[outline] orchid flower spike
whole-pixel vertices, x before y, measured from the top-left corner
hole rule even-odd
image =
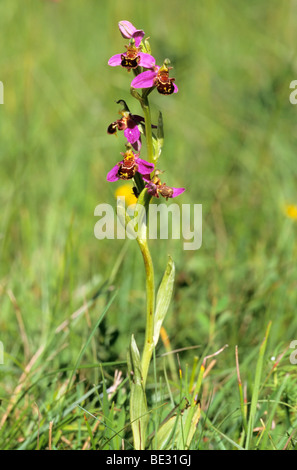
[[[112,182],[116,181],[120,179],[126,180],[131,179],[135,176],[136,172],[140,173],[147,182],[149,179],[149,175],[154,169],[154,164],[148,162],[138,157],[140,153],[136,154],[127,145],[127,151],[124,153],[120,153],[123,155],[123,159],[114,166],[110,171],[107,176],[107,181]]]

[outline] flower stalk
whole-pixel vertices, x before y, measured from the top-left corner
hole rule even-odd
[[[142,356],[141,365],[143,380],[143,384],[145,388],[147,379],[148,371],[154,347],[154,341],[153,337],[154,333],[154,322],[155,300],[154,268],[150,252],[148,247],[147,240],[138,240],[139,247],[142,254],[145,267],[146,277],[146,285],[147,307],[146,320],[145,339],[143,351]]]
[[[148,229],[147,224],[149,208],[151,197],[146,187],[139,196],[135,211],[135,217],[137,220],[137,240],[143,259],[146,277],[146,317],[145,338],[141,362],[141,368],[143,381],[144,388],[147,380],[148,371],[154,347],[154,326],[155,304],[155,292],[154,269],[153,263],[147,240],[147,233]]]
[[[153,141],[152,132],[151,115],[149,103],[147,95],[146,97],[145,95],[141,101],[141,104],[144,116],[145,122],[145,133],[146,137],[147,153],[147,158],[150,163],[155,163],[154,158],[154,152]]]

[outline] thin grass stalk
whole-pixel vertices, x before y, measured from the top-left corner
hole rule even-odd
[[[236,344],[235,351],[236,365],[237,377],[239,394],[240,402],[240,407],[242,418],[243,428],[244,428],[243,432],[243,436],[246,435],[247,431],[246,407],[245,405],[244,398],[242,383],[240,373],[238,355],[238,347]]]
[[[265,352],[269,333],[271,326],[271,322],[269,322],[266,332],[265,336],[260,347],[260,349],[257,363],[256,368],[254,385],[252,397],[251,401],[249,417],[247,430],[247,434],[245,446],[246,449],[249,450],[252,444],[253,430],[256,417],[257,406],[259,395],[260,385],[263,366]]]
[[[168,362],[171,375],[173,380],[176,382],[178,381],[178,376],[176,371],[176,367],[174,359],[170,342],[168,335],[164,327],[162,326],[160,330],[160,335],[164,346],[166,351],[166,355],[168,359]]]
[[[289,374],[287,374],[284,378],[283,382],[282,383],[277,392],[277,394],[273,403],[272,408],[265,426],[265,433],[263,434],[263,438],[262,440],[260,449],[262,450],[266,450],[267,448],[267,439],[271,437],[269,433],[271,429],[272,425],[273,419],[275,415],[277,407],[279,404],[280,400],[289,378]]]

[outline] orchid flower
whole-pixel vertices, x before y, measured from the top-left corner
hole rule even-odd
[[[107,181],[112,182],[116,181],[120,179],[126,180],[131,179],[135,176],[136,172],[140,173],[145,180],[149,182],[149,175],[154,169],[154,164],[139,158],[139,153],[135,154],[130,148],[125,153],[121,153],[124,158],[113,167],[110,171],[107,176]]]
[[[137,48],[140,44],[145,34],[143,30],[139,30],[135,28],[133,24],[129,21],[123,20],[118,23],[119,29],[123,37],[127,39],[134,39],[135,43],[135,45]]]
[[[149,196],[150,195],[159,198],[159,194],[160,194],[167,200],[169,199],[167,198],[172,198],[176,197],[181,194],[185,191],[185,188],[178,188],[167,186],[166,183],[161,183],[161,181],[159,177],[158,176],[159,173],[162,173],[158,170],[156,170],[154,175],[152,179],[146,183],[145,187],[147,188]]]
[[[132,69],[136,69],[138,66],[150,69],[155,66],[155,58],[149,54],[141,52],[139,47],[135,46],[135,39],[130,39],[129,45],[126,45],[127,51],[123,53],[112,56],[108,61],[108,65],[113,66],[121,66],[125,68],[129,71]]]
[[[136,151],[139,151],[141,147],[141,134],[139,128],[139,124],[144,123],[144,118],[138,115],[134,115],[127,111],[121,111],[122,118],[117,120],[109,125],[107,130],[108,134],[114,134],[118,131],[124,130],[124,135]]]
[[[125,101],[121,99],[117,101],[118,105],[120,102],[123,106],[123,111],[122,109],[119,113],[123,116],[119,119],[113,122],[108,126],[107,131],[108,134],[116,134],[117,130],[124,131],[124,135],[129,143],[136,151],[140,151],[142,143],[141,142],[141,134],[140,127],[145,125],[145,121],[144,117],[137,115],[131,113]],[[156,128],[158,127],[152,124],[150,128]]]
[[[161,66],[155,66],[150,69],[139,74],[132,80],[131,85],[132,88],[149,88],[156,87],[159,93],[167,95],[178,92],[178,88],[174,82],[176,78],[169,78],[169,70],[173,67],[168,67],[164,64]]]

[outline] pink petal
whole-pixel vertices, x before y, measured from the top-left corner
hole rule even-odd
[[[118,22],[119,29],[121,33],[124,38],[133,38],[135,41],[135,45],[137,48],[140,44],[145,34],[143,30],[137,30],[131,22],[125,20]]]
[[[133,33],[133,37],[135,41],[135,45],[137,48],[140,44],[143,38],[145,33],[141,30],[138,30]]]
[[[171,196],[172,198],[176,197],[185,191],[185,188],[172,188],[173,192],[172,196]]]
[[[140,52],[139,54],[140,60],[138,65],[143,67],[146,68],[150,68],[154,67],[156,62],[154,57],[149,54]]]
[[[107,181],[112,182],[117,181],[119,178],[118,174],[119,166],[117,165],[112,168],[107,175]]]
[[[149,194],[152,196],[159,198],[159,194],[157,188],[157,186],[148,179],[149,180],[144,179],[149,175],[143,175],[142,178],[148,182],[145,186],[147,189]]]
[[[154,164],[152,163],[150,163],[140,158],[136,157],[135,160],[138,166],[138,172],[143,175],[147,175],[151,173],[154,169]]]
[[[149,88],[154,86],[154,80],[158,73],[152,70],[148,70],[148,71],[143,72],[138,75],[133,79],[131,83],[131,87],[136,88]]]
[[[113,56],[109,59],[108,64],[108,65],[113,66],[117,66],[121,65],[122,59],[122,54],[117,54]]]
[[[142,144],[141,143],[141,137],[139,137],[139,139],[133,143],[131,144],[134,149],[135,150],[137,151],[135,152],[139,152],[141,148]]]
[[[131,38],[136,29],[132,23],[126,20],[125,20],[118,22],[118,26],[121,33],[124,38]]]
[[[132,125],[128,125],[128,127],[124,130],[124,134],[128,141],[129,142],[132,144],[139,140],[140,134],[140,132],[137,126],[138,125],[130,126]]]
[[[176,84],[173,82],[172,81],[174,89],[174,93],[177,93],[178,92],[178,88]]]
[[[142,174],[142,179],[148,183],[150,183],[151,180],[150,175],[151,174]],[[148,187],[148,185],[145,186]]]

